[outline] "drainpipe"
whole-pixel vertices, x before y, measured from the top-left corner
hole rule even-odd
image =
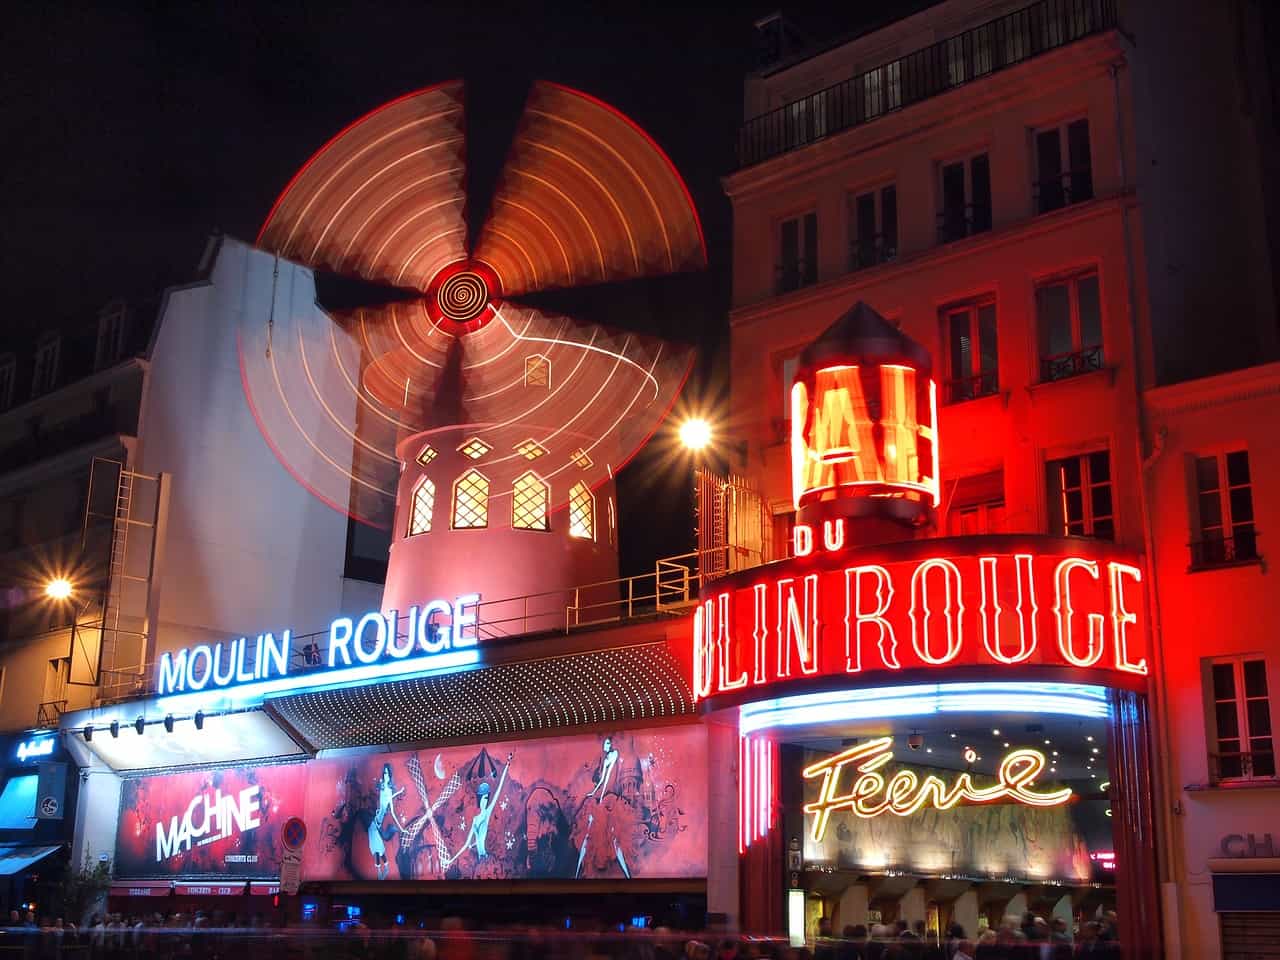
[[[1144,400],[1141,327],[1139,323],[1130,208],[1122,201],[1121,212],[1127,275],[1129,321],[1134,363],[1133,385],[1137,426],[1135,442],[1137,459],[1141,466],[1139,500],[1145,550],[1150,574],[1147,601],[1153,648],[1154,679],[1152,715],[1156,744],[1154,763],[1157,796],[1153,797],[1158,837],[1157,875],[1161,890],[1161,911],[1165,953],[1169,957],[1182,956],[1181,920],[1178,900],[1177,877],[1178,844],[1175,835],[1175,816],[1179,812],[1171,779],[1172,761],[1171,735],[1166,722],[1168,700],[1158,586],[1155,574],[1155,539],[1149,504],[1149,473],[1164,451],[1167,429],[1163,426],[1153,435],[1151,455],[1144,455],[1144,442],[1148,429]],[[1117,61],[1110,68],[1113,84],[1113,103],[1116,120],[1117,150],[1121,189],[1127,191],[1129,187],[1119,73],[1125,63]]]

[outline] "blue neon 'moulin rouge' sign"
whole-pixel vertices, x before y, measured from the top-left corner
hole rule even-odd
[[[157,694],[164,696],[253,686],[265,692],[373,679],[429,670],[464,667],[478,660],[475,649],[479,594],[465,594],[449,602],[440,598],[412,608],[403,616],[397,611],[371,611],[358,618],[338,617],[329,625],[327,649],[322,657],[317,646],[314,661],[304,657],[301,665],[293,662],[290,631],[258,634],[254,643],[246,637],[162,653],[157,665]],[[448,618],[447,622],[437,622],[438,615]]]

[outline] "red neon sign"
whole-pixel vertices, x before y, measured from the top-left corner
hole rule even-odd
[[[1107,543],[1052,537],[979,537],[914,541],[856,550],[827,549],[812,554],[814,544],[843,543],[834,519],[827,531],[797,527],[797,552],[809,554],[717,580],[695,611],[692,674],[694,693],[700,699],[782,683],[837,676],[866,680],[911,671],[965,666],[998,669],[1045,667],[1110,675],[1110,684],[1133,687],[1148,673],[1141,570],[1132,555]]]
[[[926,499],[936,507],[939,493],[936,441],[936,385],[926,376],[902,364],[839,364],[816,370],[809,380],[797,380],[792,387],[792,489],[796,507],[846,496],[907,496]]]

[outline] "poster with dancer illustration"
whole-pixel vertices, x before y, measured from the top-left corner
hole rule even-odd
[[[311,762],[305,818],[312,831],[304,856],[303,873],[309,880],[593,879],[702,877],[706,874],[707,806],[705,732],[696,726],[496,743]]]

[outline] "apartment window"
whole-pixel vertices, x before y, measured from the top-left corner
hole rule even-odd
[[[489,491],[489,481],[484,475],[475,470],[469,470],[455,482],[452,515],[452,528],[457,529],[473,529],[486,527]]]
[[[1059,380],[1102,369],[1103,361],[1103,342],[1099,282],[1097,272],[1090,272],[1040,285],[1036,291],[1036,306],[1041,358],[1041,378],[1045,381]]]
[[[33,373],[31,396],[35,397],[52,390],[58,382],[61,339],[56,336],[43,339],[36,349]]]
[[[1195,458],[1196,508],[1199,539],[1191,545],[1193,569],[1256,560],[1258,556],[1252,499],[1250,465],[1247,451],[1241,450]]]
[[[817,228],[816,213],[810,212],[802,216],[784,220],[780,226],[779,262],[777,269],[778,292],[783,294],[817,282]]]
[[[954,403],[994,394],[998,391],[998,362],[996,308],[993,301],[981,301],[943,309],[943,334],[946,346],[947,376],[945,395],[947,402]]]
[[[938,217],[939,243],[955,241],[969,235],[991,230],[992,223],[990,173],[988,155],[982,152],[966,161],[957,161],[943,164],[940,169],[940,186],[941,210]]]
[[[123,302],[111,305],[99,315],[96,347],[95,352],[95,369],[102,369],[113,364],[119,360],[123,352],[125,335],[126,313]]]
[[[1210,678],[1215,750],[1211,756],[1214,780],[1228,780],[1272,778],[1276,776],[1266,662],[1261,657],[1241,657],[1210,663]]]
[[[998,470],[987,473],[959,478],[953,485],[948,499],[947,520],[947,534],[951,536],[963,536],[992,534],[1006,532],[1006,511],[1003,483],[1003,472]]]
[[[0,356],[0,411],[5,410],[12,406],[14,394],[16,375],[16,359],[11,355]]]
[[[1047,462],[1048,505],[1051,533],[1062,535],[1090,536],[1105,539],[1114,539],[1114,508],[1108,451],[1100,451]]]
[[[594,497],[586,485],[580,482],[574,484],[570,490],[569,501],[569,535],[574,538],[595,540],[595,524],[594,520],[595,502]]]
[[[533,472],[527,472],[517,478],[513,486],[512,523],[513,528],[519,529],[544,531],[549,529],[548,519],[549,485]]]
[[[897,257],[898,229],[896,186],[892,185],[879,189],[849,196],[850,252],[850,269],[855,270],[893,260]]]
[[[413,536],[430,532],[434,506],[435,488],[434,484],[430,479],[423,477],[414,488],[412,496],[407,536]]]
[[[1081,119],[1069,123],[1036,132],[1034,136],[1036,171],[1034,198],[1037,211],[1042,213],[1094,198],[1088,120]]]

